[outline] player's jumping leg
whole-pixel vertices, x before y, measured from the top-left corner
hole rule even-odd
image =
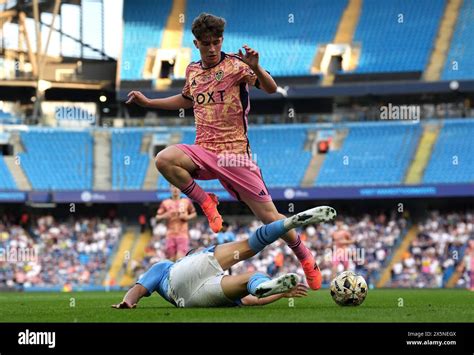
[[[200,205],[209,222],[211,229],[216,233],[221,230],[223,220],[217,209],[218,202],[217,197],[213,194],[207,193],[196,183],[191,174],[198,169],[198,166],[194,163],[190,157],[177,147],[171,146],[158,153],[155,159],[155,165],[159,172],[173,185],[177,187],[186,195],[191,199]]]
[[[314,290],[318,290],[321,286],[322,282],[322,275],[312,253],[304,244],[295,230],[290,230],[282,237],[292,250],[300,262],[304,271],[309,287]],[[285,216],[279,213],[272,201],[266,202],[260,202],[247,198],[244,201],[249,207],[257,218],[259,218],[263,223],[267,224],[285,217]],[[324,212],[334,217],[336,213],[334,209],[330,208]]]

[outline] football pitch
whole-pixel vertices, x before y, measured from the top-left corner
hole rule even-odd
[[[364,303],[358,307],[340,307],[334,303],[327,288],[319,291],[310,293],[308,297],[291,300],[285,298],[267,306],[205,309],[179,309],[172,306],[155,294],[142,300],[137,309],[127,310],[112,309],[110,305],[121,300],[124,292],[85,292],[63,293],[0,293],[0,322],[156,322],[474,322],[474,293],[467,290],[422,290],[386,289],[370,290]]]

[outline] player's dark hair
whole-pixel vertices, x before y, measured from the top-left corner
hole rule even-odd
[[[201,40],[204,38],[209,36],[214,37],[222,37],[224,29],[226,22],[223,18],[206,13],[202,13],[197,17],[195,18],[192,24],[192,32],[197,40]]]

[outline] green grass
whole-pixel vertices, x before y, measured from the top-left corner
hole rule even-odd
[[[312,292],[305,299],[294,299],[294,307],[289,307],[289,299],[283,299],[273,304],[261,307],[221,308],[215,309],[176,309],[156,295],[143,299],[138,308],[133,310],[118,310],[110,308],[110,305],[121,300],[124,292],[30,293],[0,293],[0,322],[474,322],[474,293],[466,290],[414,290],[382,289],[380,290],[369,290],[368,297],[360,307],[340,307],[333,302],[327,290]],[[75,307],[70,306],[75,301]]]

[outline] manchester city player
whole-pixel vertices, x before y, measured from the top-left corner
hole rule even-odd
[[[291,217],[279,220],[260,227],[252,234],[248,240],[227,243],[207,248],[187,256],[174,263],[170,261],[162,261],[153,265],[126,294],[121,303],[111,306],[118,309],[134,308],[142,297],[150,296],[155,291],[167,301],[177,307],[226,307],[240,305],[264,305],[275,301],[282,297],[302,297],[307,295],[306,285],[298,284],[298,275],[289,273],[273,279],[264,274],[256,272],[250,272],[239,275],[224,275],[224,271],[239,262],[250,258],[255,255],[289,231],[295,228],[315,223],[328,222],[335,218],[336,212],[333,208],[326,206],[320,206],[297,214]]]

